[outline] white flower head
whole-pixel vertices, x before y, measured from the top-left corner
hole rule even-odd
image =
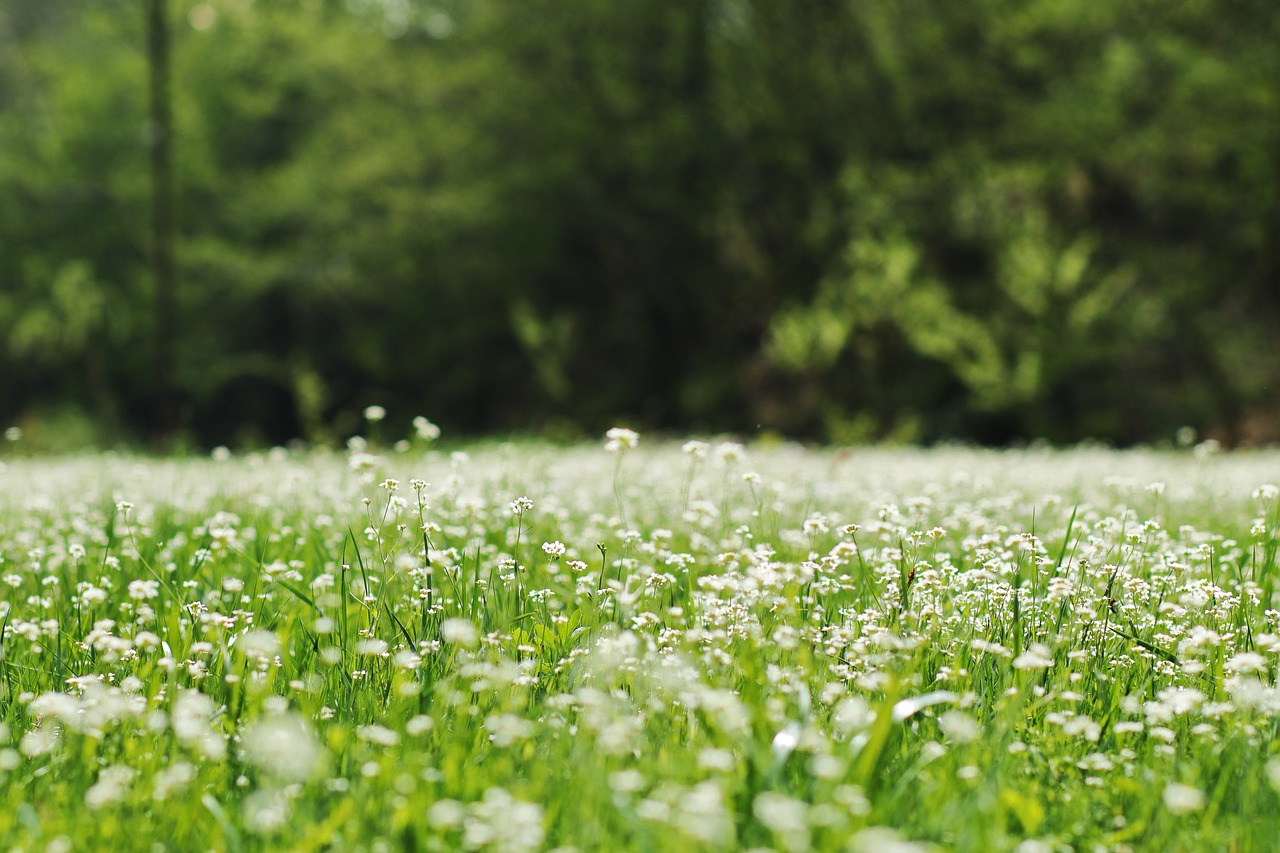
[[[1254,499],[1260,501],[1271,501],[1280,496],[1280,486],[1273,484],[1267,483],[1261,485],[1254,490],[1253,495]]]
[[[706,442],[698,440],[688,440],[682,446],[682,452],[686,455],[695,460],[702,460],[707,454],[709,447]]]
[[[137,579],[130,582],[127,589],[128,594],[130,598],[137,601],[153,599],[157,597],[159,593],[159,582],[151,579]]]
[[[1264,656],[1255,652],[1245,651],[1234,655],[1225,662],[1224,669],[1229,673],[1256,673],[1265,672],[1267,667],[1267,661]]]
[[[85,804],[91,810],[96,810],[110,804],[122,800],[131,782],[136,775],[136,771],[130,767],[122,765],[115,765],[103,769],[99,774],[96,783],[87,790],[85,796]]]
[[[348,464],[351,470],[361,474],[367,474],[371,476],[371,473],[381,460],[375,455],[362,451],[357,451],[349,455]]]
[[[940,729],[952,740],[958,743],[967,743],[976,740],[981,734],[981,728],[975,719],[962,711],[950,710],[941,714],[938,719]]]
[[[639,434],[631,429],[619,427],[613,427],[606,432],[606,442],[603,448],[610,453],[618,453],[635,448],[639,441]]]
[[[759,821],[775,833],[783,837],[787,847],[803,849],[808,848],[808,806],[803,801],[791,798],[776,792],[764,792],[756,796],[752,804],[753,813]]]
[[[216,709],[212,700],[207,696],[195,690],[188,690],[180,693],[174,703],[171,715],[171,724],[178,741],[184,745],[215,761],[221,761],[226,752],[226,743],[223,737],[212,729],[210,722]]]
[[[364,409],[364,418],[370,423],[377,423],[385,419],[387,413],[384,407],[377,405],[370,405]]]
[[[416,436],[423,441],[430,442],[439,438],[441,434],[440,427],[428,419],[422,416],[418,416],[413,419],[412,423]]]
[[[291,782],[303,782],[312,776],[320,767],[323,757],[323,748],[308,722],[297,713],[285,713],[261,718],[248,727],[242,739],[246,760],[274,777]]]
[[[372,744],[388,747],[395,746],[399,741],[399,736],[397,732],[381,725],[372,724],[357,727],[357,736]]]
[[[1273,790],[1280,791],[1280,758],[1271,758],[1264,769]]]
[[[849,849],[858,853],[925,853],[930,848],[903,838],[896,830],[885,827],[873,826],[861,830],[853,837]]]
[[[21,739],[19,748],[23,754],[29,757],[36,757],[47,754],[55,748],[59,741],[60,730],[56,726],[46,725],[28,732]]]
[[[459,825],[465,820],[466,810],[462,803],[451,799],[443,799],[435,802],[428,808],[426,816],[429,824],[435,829],[448,829]]]
[[[1052,651],[1045,644],[1032,644],[1029,649],[1014,659],[1012,666],[1016,669],[1022,670],[1047,669],[1053,666],[1053,660]]]
[[[473,623],[466,619],[458,617],[443,620],[440,626],[441,637],[445,642],[464,647],[472,647],[478,642],[479,638],[478,630]]]
[[[272,658],[280,652],[281,648],[280,639],[274,632],[262,629],[251,629],[237,638],[236,647],[249,658]]]
[[[276,833],[287,823],[289,815],[289,800],[283,791],[271,787],[253,792],[246,798],[243,805],[245,827],[255,834],[268,835]]]
[[[1165,788],[1163,794],[1163,800],[1167,809],[1174,814],[1184,814],[1200,810],[1204,807],[1204,792],[1192,786],[1178,783],[1169,783]]]
[[[730,465],[739,462],[745,459],[745,448],[741,443],[733,441],[725,441],[718,444],[715,449],[716,456],[722,464]]]

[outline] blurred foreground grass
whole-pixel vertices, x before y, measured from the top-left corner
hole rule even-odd
[[[0,842],[21,850],[975,850],[1266,850],[1280,834],[1277,536],[1280,455],[1076,451],[825,451],[695,442],[648,447],[623,430],[612,436],[612,450],[501,444],[457,453],[384,453],[357,441],[348,455],[283,452],[182,462],[109,456],[8,460],[0,471]]]

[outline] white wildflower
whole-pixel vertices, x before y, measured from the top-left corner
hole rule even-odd
[[[770,791],[757,795],[753,801],[752,810],[757,819],[780,838],[789,850],[805,850],[809,845],[808,806],[802,801],[791,798],[779,793]]]
[[[269,835],[278,832],[288,822],[289,802],[283,792],[273,788],[266,788],[254,792],[245,799],[243,808],[245,826],[254,834]]]
[[[251,659],[262,658],[274,658],[281,650],[280,638],[273,632],[261,629],[253,629],[235,639],[235,648],[242,652]]]
[[[388,747],[395,746],[399,741],[398,733],[384,726],[374,724],[357,727],[357,736],[366,741],[376,745]]]
[[[271,776],[287,782],[302,782],[311,777],[319,768],[323,758],[323,749],[308,722],[297,713],[284,713],[260,718],[248,726],[241,738],[246,760]]]
[[[1205,804],[1203,791],[1195,787],[1178,783],[1168,783],[1163,792],[1163,800],[1166,807],[1173,814],[1184,814],[1200,810]]]
[[[859,831],[851,841],[850,850],[856,853],[928,853],[929,848],[923,845],[902,838],[896,830],[884,827],[869,827]]]
[[[32,758],[44,755],[52,751],[59,741],[59,731],[56,726],[49,725],[27,732],[22,738],[19,744],[19,750],[28,757]]]
[[[981,730],[977,722],[969,715],[961,711],[949,710],[940,715],[938,720],[940,729],[952,740],[958,743],[967,743],[975,740],[981,735]]]
[[[626,451],[634,448],[638,445],[639,437],[638,433],[627,428],[613,427],[606,432],[606,442],[603,448],[610,453],[616,453]]]
[[[682,452],[694,460],[702,460],[707,454],[709,447],[706,442],[698,440],[688,440],[682,446]]]
[[[734,755],[731,751],[717,748],[704,748],[697,754],[698,765],[703,769],[719,772],[730,772],[736,767],[736,761]]]
[[[443,621],[440,625],[440,633],[443,640],[454,645],[470,648],[475,646],[479,639],[479,632],[473,623],[464,618],[452,617]]]
[[[417,736],[428,732],[434,728],[435,722],[431,716],[427,715],[416,715],[407,722],[405,728],[407,734],[411,736]]]
[[[412,423],[416,436],[423,441],[430,442],[439,438],[441,434],[441,428],[423,416],[418,416],[413,419]]]
[[[103,769],[99,774],[96,783],[85,792],[85,804],[91,810],[96,810],[112,803],[119,802],[124,796],[136,773],[133,768],[121,765],[115,765]]]
[[[745,448],[741,443],[732,441],[725,441],[718,444],[715,449],[716,456],[721,463],[728,465],[743,461],[745,458]]]
[[[837,732],[847,735],[869,727],[875,721],[875,713],[867,702],[861,696],[850,696],[841,700],[834,709],[832,715],[832,723]]]
[[[1267,661],[1265,657],[1255,652],[1241,652],[1229,658],[1224,665],[1224,669],[1229,673],[1256,673],[1265,672],[1267,668]]]
[[[1033,645],[1013,660],[1012,665],[1015,669],[1023,670],[1046,669],[1052,667],[1054,662],[1052,652],[1048,646],[1039,643]]]
[[[448,829],[461,825],[466,816],[466,810],[462,803],[452,799],[442,799],[433,803],[427,810],[426,816],[428,824],[434,828],[440,830]]]

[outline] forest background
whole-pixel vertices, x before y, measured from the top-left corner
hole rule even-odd
[[[37,447],[332,442],[359,429],[366,405],[386,406],[388,436],[422,413],[455,434],[518,433],[571,437],[622,421],[655,430],[771,434],[818,440],[1169,442],[1181,426],[1232,444],[1280,440],[1280,6],[1270,0],[631,0],[6,0],[0,7],[0,427],[13,424]]]

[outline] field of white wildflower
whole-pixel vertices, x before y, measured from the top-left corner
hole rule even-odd
[[[171,461],[105,455],[68,459],[0,458],[0,848],[28,851],[786,851],[1267,851],[1280,839],[1280,592],[1277,588],[1280,454],[1129,451],[817,450],[718,443],[659,444],[613,429],[604,446],[485,445],[454,453],[419,448],[397,453],[355,440],[348,454],[273,452]]]

